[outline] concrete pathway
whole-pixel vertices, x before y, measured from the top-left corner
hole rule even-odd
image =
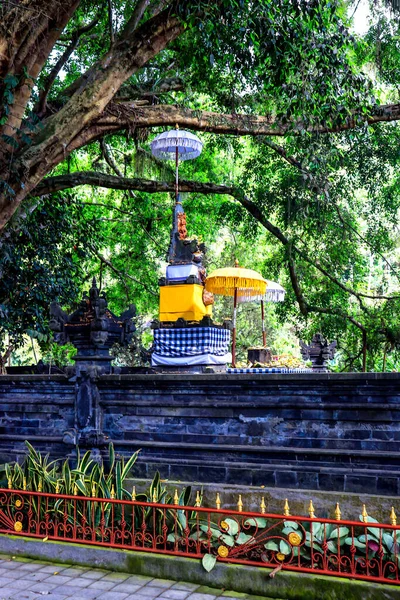
[[[153,579],[148,577],[88,568],[79,566],[54,564],[43,561],[35,561],[22,558],[0,555],[0,600],[75,600],[214,600],[218,597],[222,600],[236,600],[240,599],[255,600],[262,598],[238,593],[215,589],[184,582],[178,582],[162,579]]]

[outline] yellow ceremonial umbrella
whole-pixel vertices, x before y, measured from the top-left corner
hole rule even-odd
[[[238,299],[238,295],[241,300],[245,299],[249,301],[256,299],[265,294],[267,287],[267,281],[257,272],[253,270],[240,267],[237,260],[234,268],[223,268],[213,271],[207,278],[205,284],[205,289],[217,295],[233,296],[234,300],[233,328],[232,345],[232,364],[235,368],[236,356],[236,316]]]

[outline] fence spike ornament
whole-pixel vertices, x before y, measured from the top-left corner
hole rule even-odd
[[[198,490],[196,494],[195,507],[200,507],[201,505],[201,500],[199,491]]]
[[[397,517],[395,511],[394,512],[394,507],[391,507],[390,520],[392,525],[395,526],[397,525]]]
[[[175,505],[179,505],[179,498],[178,491],[179,490],[175,489],[175,492],[173,501]]]
[[[58,479],[56,483],[55,493],[58,494],[60,493],[60,483]]]
[[[362,507],[362,512],[361,514],[363,522],[366,523],[368,522],[368,514],[366,509],[366,505],[364,503]]]
[[[310,499],[309,508],[308,507],[309,513],[310,518],[314,519],[315,517],[315,510],[313,504],[312,499]]]
[[[341,520],[341,513],[339,503],[336,504],[335,513],[335,519],[339,521]]]
[[[283,512],[284,516],[290,516],[290,510],[289,505],[287,497],[285,500]]]
[[[26,491],[27,489],[27,481],[25,475],[23,478],[23,490]]]
[[[133,486],[132,491],[132,496],[131,494],[132,501],[135,501],[136,499],[136,490],[135,486]]]
[[[263,496],[261,502],[260,506],[261,514],[265,514],[266,510],[266,506],[264,497]]]
[[[13,485],[12,483],[12,479],[11,476],[8,476],[7,480],[8,488],[8,489],[12,489]]]
[[[115,491],[114,484],[112,484],[110,495],[112,499],[115,499]]]
[[[242,497],[243,496],[239,495],[237,506],[238,507],[238,511],[241,512],[243,511],[243,506]]]
[[[220,495],[221,494],[217,493],[216,498],[216,507],[218,510],[221,509],[221,502]]]

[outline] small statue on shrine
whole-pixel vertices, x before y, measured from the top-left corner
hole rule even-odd
[[[183,212],[179,212],[177,216],[178,216],[178,221],[177,228],[180,240],[184,240],[187,238],[188,232],[187,234],[186,219],[186,214]]]
[[[68,319],[68,314],[64,311],[60,307],[57,302],[52,302],[50,305],[50,318],[49,325],[50,329],[54,332],[54,338],[57,343],[62,344],[66,344],[64,326]]]

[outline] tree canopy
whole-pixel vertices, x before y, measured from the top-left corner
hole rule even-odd
[[[97,274],[117,309],[133,299],[144,316],[156,312],[157,286],[169,234],[174,177],[171,167],[152,158],[148,145],[156,132],[177,125],[199,132],[205,145],[201,157],[180,169],[190,232],[202,237],[210,248],[210,265],[221,266],[238,257],[243,264],[261,270],[268,279],[278,279],[288,290],[286,302],[269,315],[304,338],[318,330],[339,340],[343,368],[384,368],[387,352],[395,353],[399,343],[400,277],[398,232],[399,194],[398,173],[400,132],[399,75],[400,64],[399,17],[383,3],[371,2],[371,24],[364,36],[354,34],[351,16],[359,3],[341,0],[223,0],[217,1],[119,0],[3,0],[0,13],[0,351],[19,344],[25,331],[45,334],[47,305],[53,300],[71,303],[92,274]],[[255,319],[253,308],[247,309],[246,319]],[[247,330],[247,343],[254,340],[254,331]]]

